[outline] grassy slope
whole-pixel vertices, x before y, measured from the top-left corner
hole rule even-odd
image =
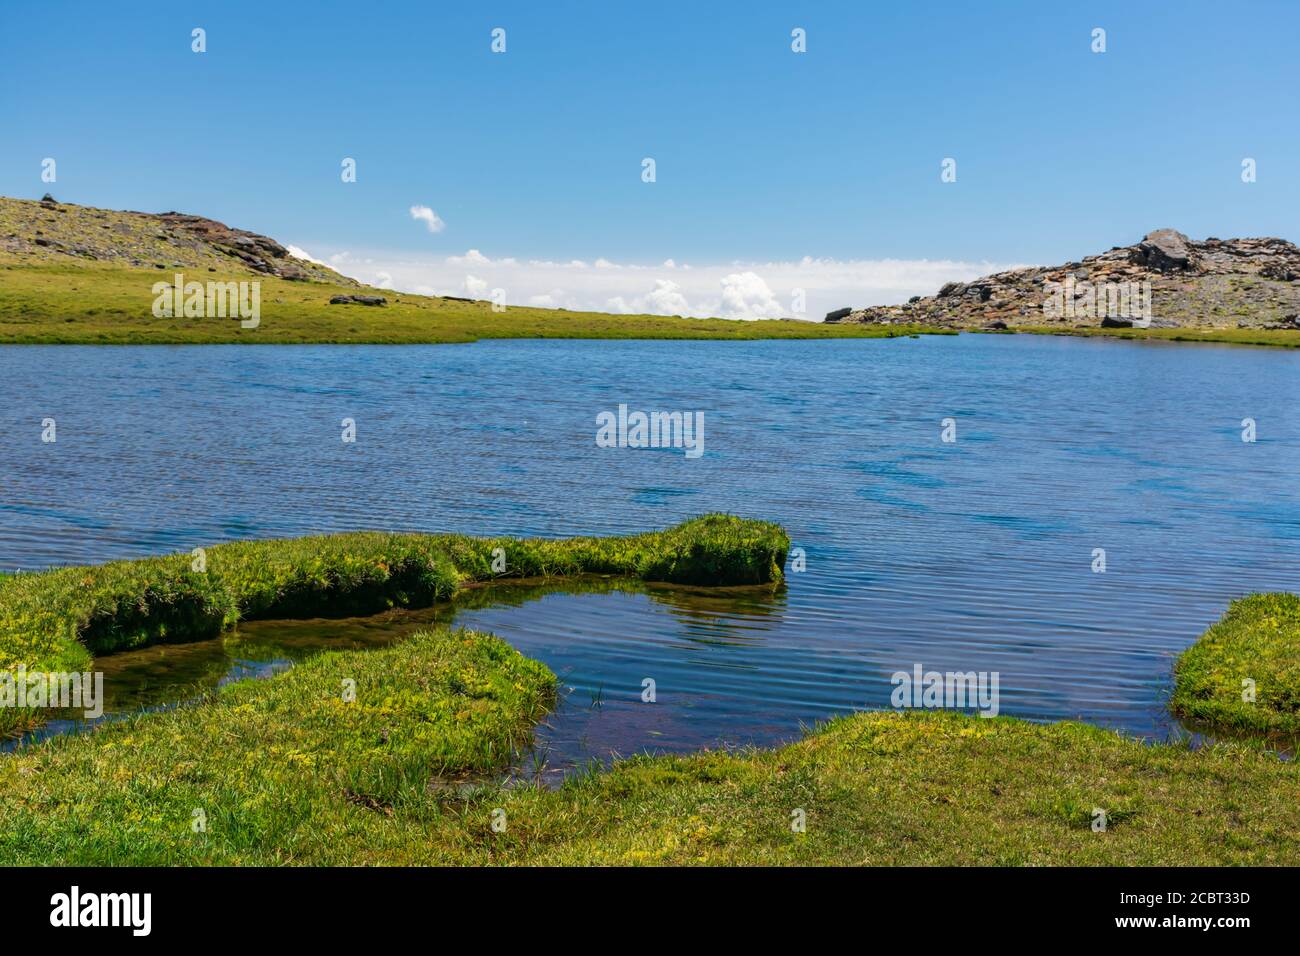
[[[89,266],[98,263],[201,274],[234,270],[254,277],[265,273],[350,285],[356,284],[327,266],[287,256],[287,251],[266,237],[240,232],[208,219],[190,222],[145,213],[103,209],[72,204],[46,204],[35,201],[0,197],[0,264]],[[266,268],[258,270],[244,256],[261,259]]]
[[[173,279],[174,270],[142,269],[110,264],[22,263],[0,259],[0,343],[98,344],[311,343],[462,343],[495,338],[599,338],[743,340],[794,338],[876,338],[915,334],[911,327],[836,326],[810,322],[706,320],[644,315],[613,315],[509,306],[504,312],[493,312],[488,302],[466,302],[315,282],[294,282],[261,276],[261,322],[257,329],[242,329],[238,319],[154,318],[152,284]],[[388,306],[328,305],[331,295],[359,293],[387,296]],[[238,281],[259,278],[249,274],[184,270],[188,281]]]
[[[1290,594],[1260,594],[1234,601],[1225,615],[1179,658],[1175,668],[1175,688],[1170,708],[1180,716],[1243,731],[1300,734],[1300,597]],[[1243,701],[1243,678],[1255,681],[1255,701]]]
[[[384,650],[325,653],[279,677],[227,687],[212,702],[105,727],[88,736],[64,737],[0,760],[0,863],[125,864],[795,864],[1300,864],[1300,767],[1257,749],[1227,746],[1201,751],[1148,746],[1084,724],[1039,725],[942,713],[864,713],[834,722],[801,742],[774,751],[633,759],[571,781],[558,791],[471,781],[466,777],[498,766],[551,701],[551,675],[492,637],[441,629]],[[346,677],[357,681],[357,702],[344,703],[340,689]],[[1107,832],[1091,831],[1094,807],[1107,811]],[[792,832],[791,813],[806,811],[806,833]],[[505,810],[505,831],[491,828],[496,809]],[[191,828],[196,809],[206,816],[206,832]]]

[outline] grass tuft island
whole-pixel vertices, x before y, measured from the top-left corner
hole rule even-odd
[[[220,634],[240,620],[370,613],[393,607],[425,607],[447,599],[466,584],[491,580],[602,574],[681,584],[743,585],[779,582],[790,541],[778,525],[713,513],[662,531],[621,537],[550,539],[477,538],[461,535],[358,532],[284,540],[237,542],[215,546],[198,555],[175,555],[13,575],[0,579],[0,670],[63,672],[86,670],[92,655],[170,641],[192,641]],[[37,719],[35,711],[4,708],[0,710],[0,733]]]

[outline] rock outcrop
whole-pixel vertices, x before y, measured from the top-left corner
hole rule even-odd
[[[313,263],[292,256],[286,248],[271,238],[244,230],[234,229],[214,220],[172,211],[160,214],[156,217],[163,225],[165,231],[173,236],[188,236],[242,262],[253,271],[293,280],[307,280],[313,277],[308,267]]]
[[[1193,240],[1171,228],[1148,233],[1140,242],[1058,266],[1012,270],[971,281],[946,283],[934,296],[916,297],[904,304],[863,308],[825,321],[927,325],[964,328],[1131,326],[1206,328],[1285,328],[1300,311],[1300,247],[1278,238]]]

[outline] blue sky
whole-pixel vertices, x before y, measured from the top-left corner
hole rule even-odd
[[[430,2],[61,2],[0,6],[0,194],[37,198],[43,157],[58,162],[57,199],[106,207],[197,212],[292,243],[318,256],[342,255],[418,286],[419,270],[476,249],[486,260],[697,264],[930,260],[959,264],[1049,263],[1097,252],[1167,225],[1202,236],[1277,235],[1300,239],[1300,131],[1295,104],[1300,3],[579,3],[449,4]],[[435,234],[409,215],[413,204],[433,208],[446,226]],[[358,182],[340,182],[342,158],[357,159]],[[207,30],[207,53],[191,52],[192,28]],[[807,53],[792,53],[790,31],[807,30]],[[657,182],[640,181],[644,156],[657,161]],[[506,29],[506,53],[489,50],[494,27]],[[1241,183],[1241,161],[1257,161],[1258,181]],[[1090,51],[1094,27],[1106,29],[1106,53]],[[957,160],[957,182],[941,183],[940,164]]]

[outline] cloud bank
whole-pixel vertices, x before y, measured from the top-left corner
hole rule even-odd
[[[558,261],[494,258],[472,248],[463,254],[423,259],[343,251],[327,257],[328,264],[345,274],[382,288],[419,294],[490,298],[497,289],[503,290],[506,304],[585,311],[750,319],[787,317],[820,321],[827,312],[842,307],[901,303],[913,295],[931,295],[948,281],[964,281],[1018,266],[1012,263],[968,262],[944,260],[842,260],[806,257],[793,261],[693,265],[669,259],[657,265],[615,263],[607,259]]]

